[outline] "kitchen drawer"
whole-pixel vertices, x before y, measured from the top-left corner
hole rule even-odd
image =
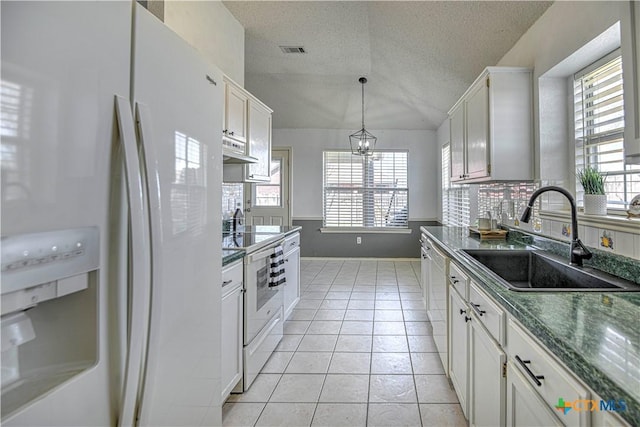
[[[521,372],[531,386],[551,408],[555,408],[561,398],[566,402],[571,402],[590,399],[590,393],[557,361],[520,326],[511,318],[508,323],[508,353],[510,358],[509,362]],[[570,410],[565,414],[558,415],[566,426],[585,426],[590,425],[590,411],[584,410]]]
[[[295,248],[300,246],[300,233],[296,232],[286,237],[283,244],[283,249],[285,254],[295,249]]]
[[[505,312],[484,293],[475,282],[471,282],[469,289],[469,305],[475,313],[480,321],[485,327],[493,338],[501,345],[505,344]]]
[[[222,271],[222,279],[223,295],[227,292],[233,290],[238,284],[242,285],[243,281],[243,264],[242,260],[238,260],[238,261],[225,267]]]
[[[449,281],[454,288],[455,288],[465,301],[468,299],[468,294],[469,278],[454,262],[450,263],[449,276]]]

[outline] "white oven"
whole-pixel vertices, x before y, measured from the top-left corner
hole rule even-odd
[[[247,390],[283,337],[283,287],[271,274],[278,268],[271,265],[277,260],[276,251],[282,251],[282,239],[254,252],[249,252],[245,258],[244,332],[244,364],[243,391]]]

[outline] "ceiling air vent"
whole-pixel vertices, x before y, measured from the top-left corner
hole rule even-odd
[[[303,46],[280,46],[280,48],[284,53],[289,54],[304,54],[307,52],[306,51]]]

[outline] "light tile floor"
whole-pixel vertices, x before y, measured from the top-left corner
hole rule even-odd
[[[284,338],[247,393],[230,396],[223,408],[223,426],[467,426],[458,400],[445,375],[431,335],[431,327],[425,313],[419,283],[420,261],[332,260],[301,260],[301,300],[284,326]]]

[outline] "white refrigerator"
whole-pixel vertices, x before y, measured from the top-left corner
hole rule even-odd
[[[1,1],[1,74],[2,314],[2,356],[2,425],[15,425],[108,425],[191,426],[220,424],[221,208],[222,157],[221,147],[223,94],[222,73],[144,8],[132,1],[14,2]]]

